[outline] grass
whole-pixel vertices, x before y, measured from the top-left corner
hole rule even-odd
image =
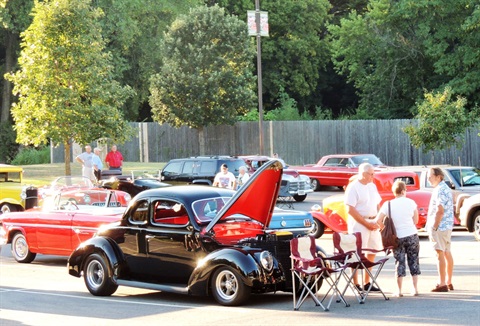
[[[24,171],[23,178],[23,183],[39,186],[49,184],[57,177],[65,175],[65,163],[53,163],[51,164],[22,165]],[[123,168],[122,173],[126,175],[130,174],[133,171],[151,171],[149,172],[157,171],[163,167],[165,163],[154,162],[154,163],[125,162]],[[77,163],[71,163],[71,176],[81,176],[81,165]]]

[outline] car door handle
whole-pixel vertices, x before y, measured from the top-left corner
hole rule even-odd
[[[77,234],[90,234],[90,232],[86,231],[82,231],[81,229],[77,228],[73,228],[74,232]]]

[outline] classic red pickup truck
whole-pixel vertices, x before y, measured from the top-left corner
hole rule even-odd
[[[350,177],[358,173],[358,166],[363,163],[371,163],[375,168],[380,167],[386,167],[380,160],[379,158],[372,154],[339,154],[323,156],[316,164],[310,164],[303,166],[290,166],[287,168],[296,170],[301,174],[310,177],[311,187],[314,191],[318,191],[321,186],[334,186],[342,188],[348,184]]]

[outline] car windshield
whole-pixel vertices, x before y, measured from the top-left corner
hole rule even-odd
[[[130,199],[127,195],[123,197],[119,196],[117,192],[113,191],[93,190],[86,191],[75,191],[61,192],[55,196],[54,205],[54,209],[67,210],[79,210],[88,208],[111,207],[127,207]]]
[[[480,184],[480,172],[478,169],[472,168],[466,168],[462,169],[454,170],[449,170],[452,176],[457,182],[459,184],[462,186],[479,186]]]
[[[67,189],[88,188],[93,188],[93,184],[90,179],[89,179],[85,177],[78,177],[67,176],[63,177],[60,177],[53,181],[51,185],[52,190],[63,190]]]
[[[0,172],[0,181],[1,183],[5,182],[14,183],[21,183],[21,173],[19,172]]]
[[[201,224],[208,223],[215,217],[218,211],[229,201],[231,197],[218,197],[214,198],[207,198],[203,199],[193,202],[192,207],[197,223]]]
[[[354,164],[356,168],[357,167],[361,164],[364,163],[369,163],[373,165],[374,166],[380,166],[384,165],[380,160],[379,158],[374,155],[359,155],[351,158],[351,160]]]

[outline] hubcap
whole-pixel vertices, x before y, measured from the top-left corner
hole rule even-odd
[[[97,261],[93,261],[88,264],[86,276],[89,284],[95,289],[99,288],[103,282],[105,276],[105,272],[101,264]]]
[[[18,238],[15,243],[14,249],[15,247],[15,252],[16,256],[20,258],[24,258],[27,255],[28,251],[28,246],[25,239],[23,238]]]
[[[232,272],[228,271],[222,271],[218,276],[216,282],[216,288],[218,289],[218,293],[220,297],[221,297],[225,300],[231,300],[236,294],[238,287],[238,282],[235,276]]]

